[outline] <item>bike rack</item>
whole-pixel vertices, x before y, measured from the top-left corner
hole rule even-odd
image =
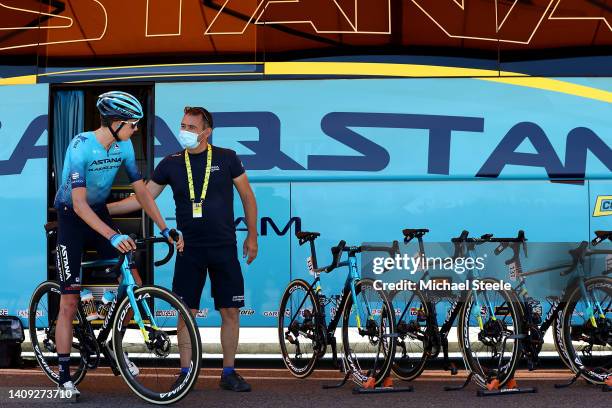
[[[359,386],[353,387],[352,394],[378,394],[389,393],[410,392],[414,392],[414,386],[394,387],[393,384],[393,380],[390,374],[383,381],[383,386],[375,386],[373,378],[369,378],[366,383]],[[340,359],[341,364],[340,371],[344,372],[345,374],[344,378],[338,383],[334,384],[323,384],[321,389],[335,389],[343,387],[354,374],[354,367],[346,362],[347,357],[342,352],[342,359]]]
[[[567,388],[574,384],[581,376],[584,370],[580,369],[575,373],[573,377],[567,382],[558,384],[554,384],[555,389]],[[604,384],[601,384],[602,392],[612,392],[612,372],[603,368],[600,369],[604,372],[607,372],[609,375]]]
[[[492,387],[492,389],[479,389],[476,393],[478,397],[496,396],[518,394],[533,393],[537,393],[538,391],[536,387],[532,387],[520,388],[518,387],[513,377],[506,383],[511,385],[507,388],[501,388],[500,390],[494,382],[500,383],[497,378],[489,383]],[[444,391],[456,391],[461,390],[467,387],[471,381],[474,373],[470,372],[464,383],[458,386],[445,386]],[[526,334],[517,334],[504,338],[502,349],[502,353],[500,354],[497,373],[500,372],[499,367],[501,366],[503,354],[503,350],[505,350],[506,341],[509,339],[517,340],[525,338]]]

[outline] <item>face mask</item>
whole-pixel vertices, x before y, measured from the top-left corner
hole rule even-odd
[[[178,140],[182,147],[186,149],[191,149],[195,148],[199,145],[198,138],[201,133],[198,134],[184,130],[180,130],[178,137]]]

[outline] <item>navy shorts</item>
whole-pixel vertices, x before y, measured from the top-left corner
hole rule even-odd
[[[207,274],[210,275],[211,285],[211,294],[214,299],[214,305],[216,310],[223,308],[240,308],[244,306],[244,281],[237,253],[236,245],[214,247],[185,247],[182,255],[176,255],[175,269],[172,287],[172,291],[183,299],[190,309],[200,309],[200,300],[205,283]]]
[[[63,206],[57,210],[58,218],[58,231],[56,251],[56,265],[62,294],[79,294],[81,289],[81,267],[82,255],[86,244],[88,248],[92,247],[97,251],[99,259],[114,259],[118,257],[118,252],[107,239],[95,231],[80,218],[71,207]],[[116,231],[111,217],[105,205],[101,210],[94,210],[100,219]]]

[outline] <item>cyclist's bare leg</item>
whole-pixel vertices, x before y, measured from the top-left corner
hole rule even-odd
[[[235,357],[239,340],[239,308],[221,308],[219,309],[222,319],[221,332],[220,334],[223,353],[223,367],[234,367]]]
[[[192,356],[191,353],[191,345],[190,341],[189,334],[185,326],[183,319],[179,317],[178,321],[177,330],[177,337],[179,349],[181,367],[185,368],[189,367]],[[198,311],[197,309],[191,309],[192,316],[195,316]]]
[[[61,354],[71,353],[73,337],[73,320],[76,314],[79,298],[79,294],[62,294],[60,300],[60,309],[56,326],[56,339],[57,352]]]

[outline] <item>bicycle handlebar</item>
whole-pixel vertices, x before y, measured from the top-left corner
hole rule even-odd
[[[120,254],[117,263],[113,269],[119,269],[123,263],[128,253],[131,257],[135,251],[141,250],[145,249],[146,244],[151,243],[166,243],[168,247],[168,252],[164,258],[158,261],[154,261],[154,266],[157,267],[169,262],[172,257],[174,253],[174,245],[169,242],[165,237],[150,237],[138,239],[135,234],[130,234],[130,238],[131,238],[136,242],[137,249],[129,252]],[[174,229],[170,230],[170,235],[174,241],[178,241],[179,237],[178,232]]]
[[[346,246],[346,241],[342,240],[336,246],[331,247],[332,259],[332,263],[325,267],[315,269],[314,272],[322,272],[329,273],[339,266],[342,253],[347,252],[354,254],[367,251],[382,252],[387,252],[392,257],[396,254],[400,254],[399,244],[397,240],[393,242],[391,247],[383,246],[364,245],[356,247],[357,246]]]
[[[595,232],[596,236],[591,242],[592,245],[595,246],[609,238],[610,241],[612,241],[612,231],[608,231],[596,230]]]

